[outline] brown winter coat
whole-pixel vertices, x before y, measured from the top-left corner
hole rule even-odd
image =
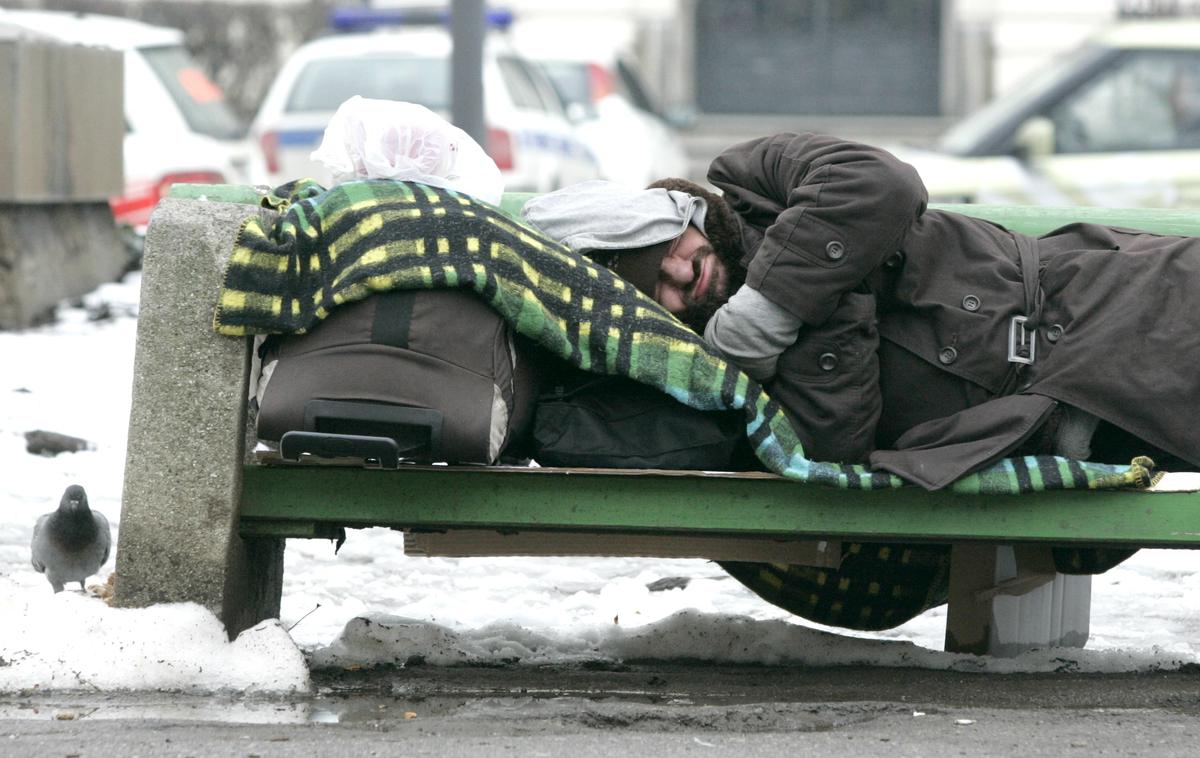
[[[781,357],[774,392],[789,409],[818,459],[862,460],[935,488],[1012,452],[1042,426],[1060,402],[1079,407],[1192,464],[1200,465],[1200,239],[1171,237],[1088,224],[1072,224],[1038,238],[1014,233],[990,222],[925,207],[927,194],[914,169],[883,150],[822,135],[783,134],[735,145],[713,161],[708,177],[742,219],[748,284],[807,324],[798,343]],[[1009,362],[1009,338],[1023,334],[1011,319],[1026,315],[1036,353],[1031,365]]]

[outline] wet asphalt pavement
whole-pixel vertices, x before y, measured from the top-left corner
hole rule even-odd
[[[646,663],[595,667],[430,667],[314,674],[315,695],[297,698],[200,697],[157,693],[0,696],[0,756],[342,756],[389,755],[474,756],[688,756],[832,754],[850,756],[1121,755],[1192,756],[1200,753],[1200,671],[1115,675],[987,675],[898,669],[753,667]]]

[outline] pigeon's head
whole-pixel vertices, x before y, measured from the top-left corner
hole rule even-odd
[[[87,496],[84,488],[78,485],[71,485],[65,491],[61,500],[59,510],[68,513],[76,513],[89,511]]]

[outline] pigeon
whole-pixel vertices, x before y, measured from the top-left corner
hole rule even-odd
[[[31,544],[32,564],[37,571],[45,574],[55,593],[61,592],[66,582],[78,582],[83,590],[85,579],[96,573],[109,557],[111,538],[109,523],[103,514],[90,510],[85,490],[80,485],[71,485],[65,490],[57,511],[42,515],[35,525]]]

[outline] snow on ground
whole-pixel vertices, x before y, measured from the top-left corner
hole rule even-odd
[[[1132,671],[1200,663],[1200,554],[1187,551],[1145,551],[1094,581],[1091,638],[1087,650],[1034,652],[1009,660],[940,653],[946,611],[940,608],[885,634],[859,634],[807,625],[758,599],[711,563],[695,560],[561,558],[410,558],[403,555],[401,534],[382,529],[352,531],[338,555],[325,540],[288,541],[281,623],[263,623],[229,644],[215,616],[195,605],[182,604],[143,609],[115,609],[75,592],[53,595],[46,580],[29,565],[29,544],[35,517],[54,508],[67,484],[79,483],[118,530],[140,276],[133,274],[122,283],[103,286],[77,307],[61,307],[55,324],[18,332],[0,332],[0,692],[85,689],[286,692],[308,688],[308,666],[402,663],[418,658],[430,664],[514,661],[537,663],[644,658],[817,665],[868,664],[976,671]],[[94,448],[51,458],[27,454],[23,434],[37,428],[86,438]],[[646,585],[663,577],[690,577],[684,588],[651,592]],[[112,559],[92,581],[101,585],[114,568]],[[114,317],[93,320],[103,302]]]
[[[18,622],[6,624],[0,634],[0,649],[6,662],[0,666],[0,691],[195,689],[202,692],[229,689],[276,692],[307,691],[310,684],[303,655],[277,621],[265,621],[229,642],[222,624],[212,613],[193,603],[166,604],[143,610],[127,611],[112,609],[97,599],[69,591],[56,595],[39,592],[21,602],[5,603],[4,617]]]

